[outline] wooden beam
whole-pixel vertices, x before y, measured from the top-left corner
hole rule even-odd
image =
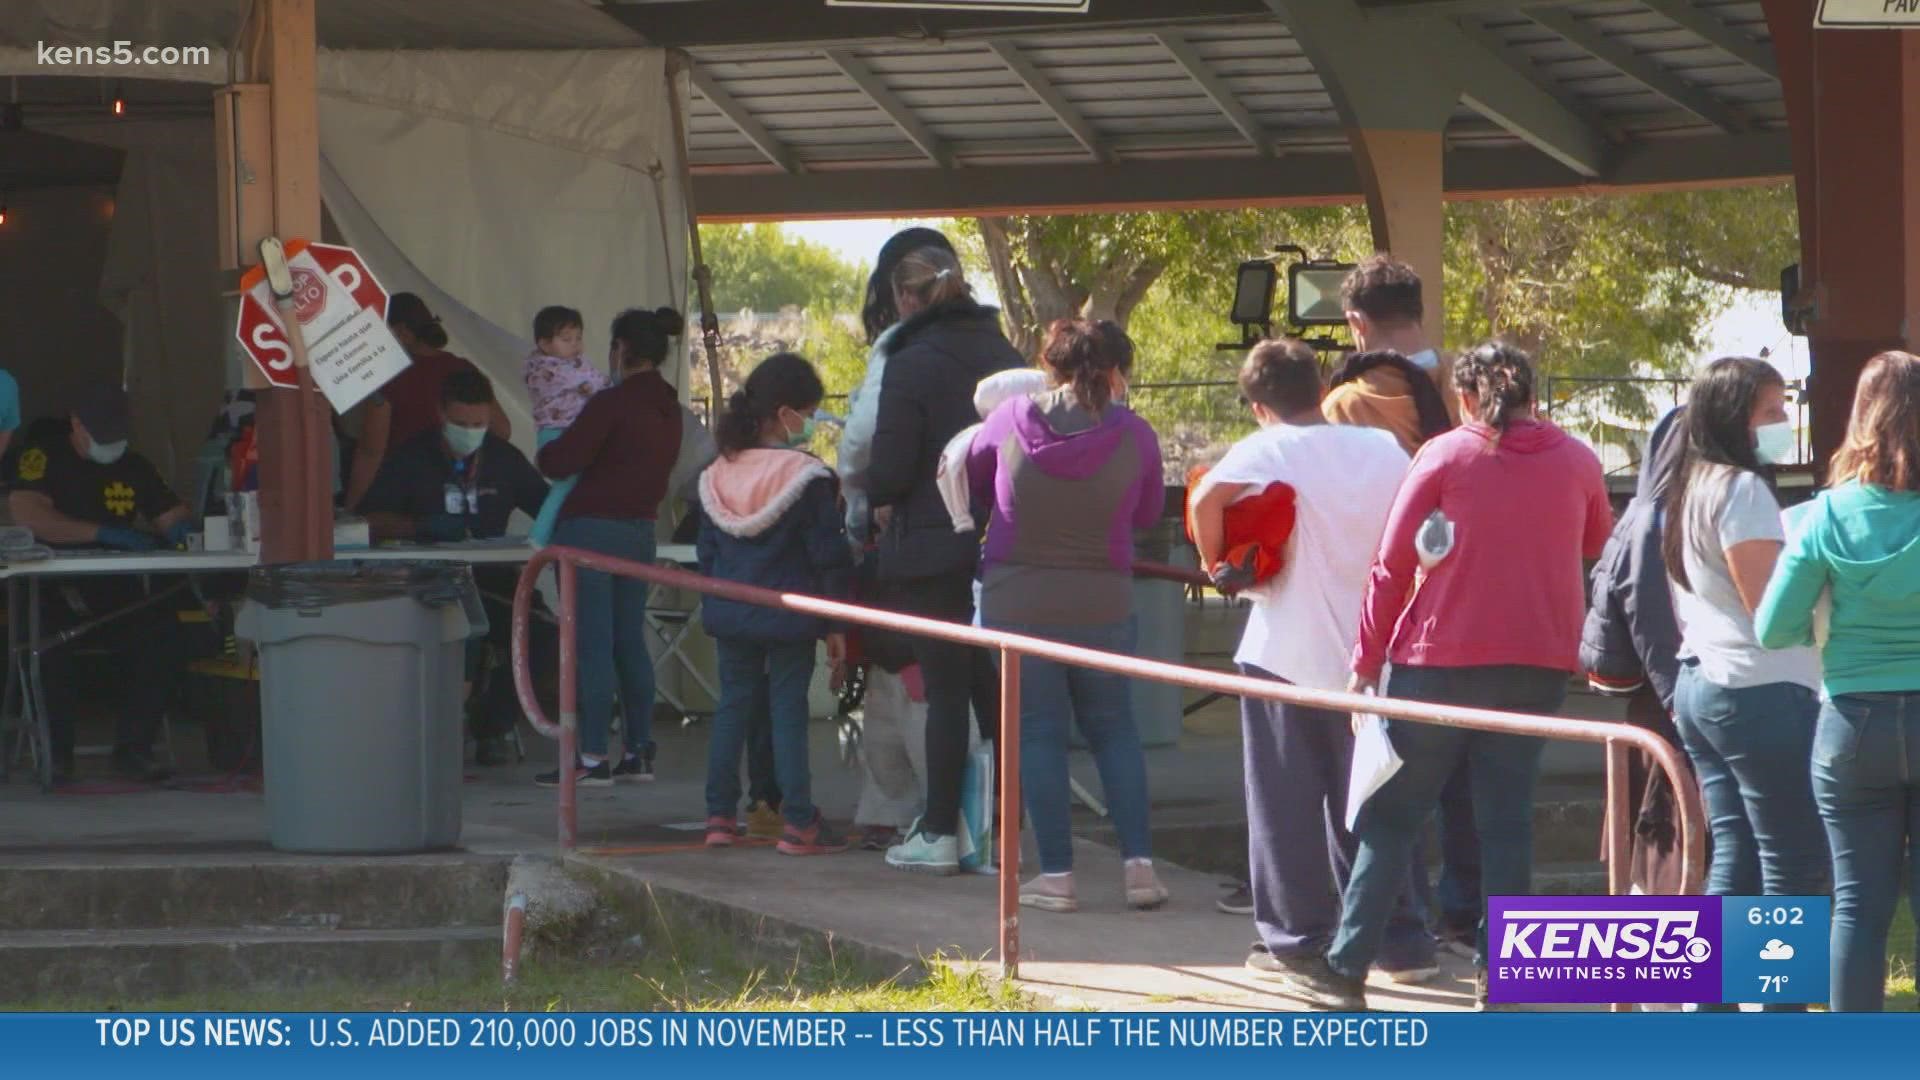
[[[260,448],[262,535],[261,561],[268,564],[332,559],[333,535],[329,406],[314,386],[309,370],[301,368],[298,389],[262,391],[257,402]],[[256,0],[256,18],[264,15],[263,66],[270,93],[273,233],[283,240],[320,238],[316,0]]]
[[[694,182],[703,221],[776,221],[814,218],[933,216],[1309,205],[1358,202],[1363,193],[1352,157],[1344,154],[1303,153],[1277,158],[1252,157],[1128,159],[1116,164],[980,166],[954,170],[888,167],[813,168],[805,174],[696,173]],[[1719,186],[1780,180],[1792,174],[1786,133],[1768,133],[1651,141],[1618,148],[1599,181],[1585,179],[1529,147],[1447,151],[1443,184],[1449,198],[1499,198]]]
[[[1097,161],[1113,161],[1113,154],[1086,118],[1019,49],[1013,42],[1004,40],[991,40],[987,45],[1009,69],[1052,113],[1058,121]]]
[[[942,169],[952,169],[955,164],[951,151],[900,99],[868,65],[848,49],[828,49],[823,52],[878,108],[882,110],[919,150]]]
[[[1722,21],[1718,16],[1700,9],[1688,0],[1640,0],[1646,6],[1751,67],[1777,80],[1780,76],[1772,48]]]
[[[1546,88],[1531,66],[1499,46],[1497,38],[1466,19],[1452,29],[1460,38],[1449,47],[1471,54],[1456,69],[1463,80],[1462,98],[1468,106],[1582,176],[1597,177],[1603,173],[1611,148],[1608,133]]]
[[[1583,0],[1532,0],[1531,4],[1523,0],[1359,0],[1359,6],[1369,19],[1389,19],[1411,17],[1451,17],[1514,14],[1524,6],[1566,6]]]
[[[1190,42],[1180,31],[1168,29],[1154,34],[1157,40],[1232,124],[1254,147],[1262,156],[1272,156],[1274,152],[1273,140],[1262,124],[1245,106],[1224,79],[1207,64]]]
[[[1655,62],[1564,11],[1530,6],[1524,13],[1531,19],[1661,96],[1724,132],[1743,132],[1749,125],[1736,109],[1721,102],[1707,92],[1688,83]]]
[[[1087,14],[831,7],[817,0],[709,0],[697,3],[603,3],[600,10],[637,31],[652,46],[690,48],[766,45],[849,47],[862,43],[937,42],[990,38],[1015,38],[1064,32],[1131,30],[1142,31],[1166,26],[1229,25],[1235,22],[1271,22],[1263,0],[1097,0]]]
[[[785,173],[801,172],[803,167],[792,150],[780,141],[696,62],[689,59],[690,76],[695,88],[764,155]]]

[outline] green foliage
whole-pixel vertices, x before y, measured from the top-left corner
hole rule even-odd
[[[827,246],[787,236],[778,225],[759,225],[708,225],[700,227],[703,255],[711,271],[715,310],[723,316],[743,311],[771,313],[792,307],[829,313],[857,312],[865,288],[866,268],[848,264]]]

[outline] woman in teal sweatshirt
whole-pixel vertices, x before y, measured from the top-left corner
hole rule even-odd
[[[1888,935],[1899,896],[1903,863],[1912,876],[1911,895],[1920,896],[1920,432],[1920,358],[1904,352],[1884,352],[1868,362],[1860,378],[1845,441],[1829,465],[1832,487],[1814,502],[1803,525],[1794,532],[1755,616],[1758,640],[1769,649],[1802,644],[1821,637],[1825,696],[1813,747],[1812,781],[1834,860],[1835,898],[1832,924],[1831,1003],[1835,1011],[1879,1011],[1883,1006]]]

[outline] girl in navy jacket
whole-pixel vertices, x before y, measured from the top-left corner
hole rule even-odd
[[[704,575],[780,591],[844,599],[853,564],[833,471],[805,449],[813,435],[813,416],[825,393],[813,365],[795,354],[779,353],[760,364],[730,398],[716,434],[721,456],[701,477],[700,497],[704,518],[698,542],[699,566]],[[721,690],[709,744],[706,845],[721,848],[734,843],[740,790],[739,766],[749,720],[763,686],[772,720],[775,765],[786,826],[777,850],[792,856],[844,852],[846,841],[825,823],[811,800],[807,734],[809,693],[818,639],[826,637],[829,661],[837,667],[844,659],[844,637],[817,617],[708,596],[703,601],[703,623],[716,642]]]

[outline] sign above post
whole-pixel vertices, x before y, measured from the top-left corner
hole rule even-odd
[[[1920,29],[1920,0],[1821,0],[1815,16],[1815,27],[1823,29]]]
[[[346,247],[295,240],[286,244],[287,268],[292,280],[292,308],[304,342],[313,379],[336,411],[345,413],[406,368],[411,361],[385,324],[387,294],[355,251]],[[294,356],[264,268],[254,265],[242,277],[236,337],[271,386],[294,389],[298,383]]]
[[[974,12],[984,11],[1037,12],[1072,14],[1083,14],[1089,11],[1089,0],[826,0],[828,6],[911,9]]]

